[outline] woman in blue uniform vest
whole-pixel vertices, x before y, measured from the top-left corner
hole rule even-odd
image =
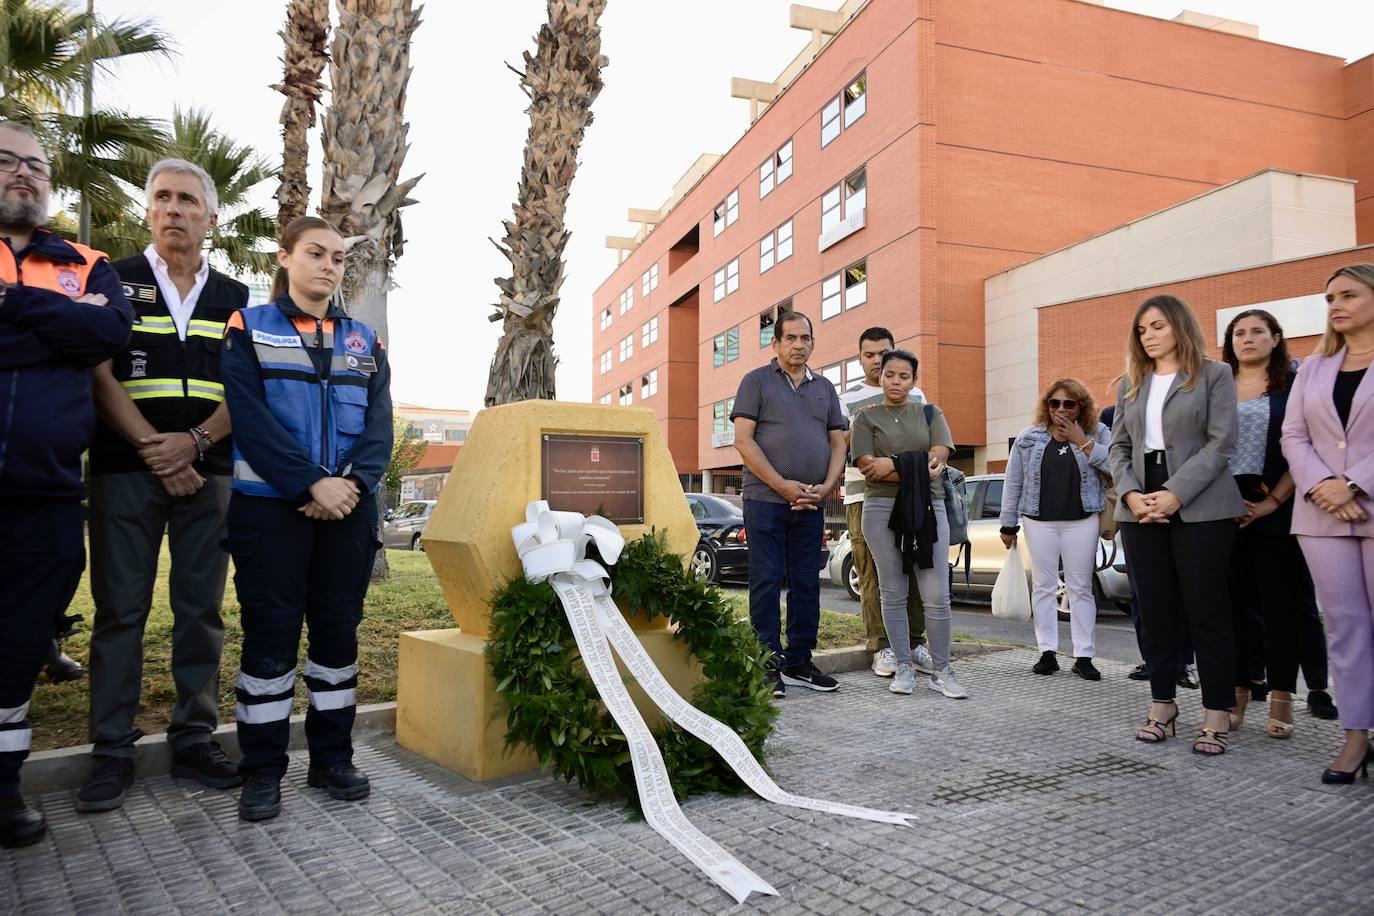
[[[236,432],[226,548],[233,555],[243,634],[241,669],[236,683],[238,732],[244,780],[238,815],[247,821],[275,817],[280,811],[280,781],[287,770],[289,727],[302,622],[309,626],[307,661],[302,672],[310,697],[305,726],[310,756],[308,786],[326,789],[335,799],[358,800],[369,794],[369,780],[352,765],[351,731],[355,714],[357,630],[377,548],[375,492],[389,460],[392,436],[389,373],[384,346],[371,327],[349,318],[331,299],[343,277],[345,244],[335,227],[320,218],[302,217],[289,224],[282,236],[271,303],[238,310],[228,322],[221,363],[226,400]]]

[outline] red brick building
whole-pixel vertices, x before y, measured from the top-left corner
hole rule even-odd
[[[850,0],[836,13],[793,7],[793,24],[813,29],[813,44],[775,83],[744,86],[760,112],[751,127],[724,156],[699,163],[659,211],[630,211],[644,231],[616,245],[628,253],[594,295],[593,397],[656,409],[681,473],[739,465],[726,416],[741,375],[770,358],[769,326],[779,309],[795,308],[813,319],[818,344],[811,364],[841,385],[853,381],[858,367],[846,368],[863,328],[883,324],[921,358],[920,385],[946,412],[969,465],[980,469],[999,458],[996,445],[1025,395],[1060,359],[1056,335],[1084,318],[1095,329],[1115,305],[1100,301],[1012,312],[994,321],[987,312],[990,277],[1267,169],[1352,180],[1351,227],[1324,225],[1299,254],[1374,242],[1374,66],[1256,40],[1242,24],[1220,23],[1228,31],[1142,16],[1076,0]],[[1084,337],[1074,330],[1076,362],[1120,366],[1120,332]],[[1275,260],[1281,246],[1271,245],[1251,260]]]

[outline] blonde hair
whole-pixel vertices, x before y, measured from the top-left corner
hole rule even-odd
[[[1364,285],[1374,291],[1374,264],[1365,263],[1345,266],[1338,269],[1330,276],[1324,285],[1324,291],[1336,278],[1344,276]],[[1324,332],[1314,351],[1315,355],[1328,357],[1333,356],[1345,347],[1345,336],[1333,328],[1328,315]]]
[[[1068,393],[1070,397],[1078,401],[1079,409],[1078,424],[1090,438],[1095,434],[1098,423],[1098,413],[1093,396],[1083,383],[1073,378],[1064,378],[1055,381],[1045,389],[1039,401],[1033,421],[1035,425],[1042,426],[1048,429],[1050,422],[1048,400],[1056,390],[1062,389]]]
[[[1126,401],[1134,400],[1148,374],[1154,370],[1155,361],[1146,354],[1137,331],[1145,313],[1151,309],[1158,309],[1169,323],[1175,338],[1179,365],[1186,378],[1179,390],[1192,390],[1204,364],[1208,361],[1205,339],[1196,316],[1187,304],[1175,296],[1165,294],[1151,297],[1139,306],[1131,323],[1128,341],[1125,377],[1127,381]]]

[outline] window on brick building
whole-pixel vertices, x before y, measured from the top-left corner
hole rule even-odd
[[[867,81],[866,73],[858,76],[846,89],[844,93],[844,127],[847,128],[851,126],[866,113],[866,99]]]
[[[655,262],[642,276],[641,285],[641,296],[646,297],[658,286],[658,266]]]
[[[790,298],[761,313],[759,317],[759,343],[760,349],[769,346],[773,339],[777,320],[783,313],[793,310],[792,301]]]
[[[601,375],[609,372],[612,367],[612,360],[613,356],[611,350],[607,350],[600,355],[599,365]]]
[[[793,252],[793,222],[789,219],[780,226],[775,232],[776,244],[776,262],[780,263],[790,257]]]
[[[827,379],[838,389],[842,387],[843,381],[843,367],[841,363],[834,363],[821,368],[820,374]]]
[[[821,197],[821,232],[824,234],[839,224],[842,218],[841,195],[841,187],[837,185],[824,192]]]
[[[774,233],[770,232],[760,241],[759,252],[759,256],[760,260],[759,269],[760,274],[765,273],[774,266],[775,260],[775,240]]]
[[[646,348],[658,340],[658,316],[655,316],[642,326],[641,333],[641,347]]]
[[[724,230],[737,221],[739,214],[739,193],[738,188],[729,193],[726,199],[717,205],[713,211],[713,236],[719,236]]]
[[[623,315],[631,309],[633,304],[633,286],[626,289],[619,297],[619,313]]]
[[[844,367],[844,384],[848,386],[865,379],[862,364],[859,359],[855,358],[845,362]]]
[[[730,421],[729,417],[736,399],[732,397],[713,404],[713,434],[722,435],[728,430]]]
[[[633,335],[631,334],[620,341],[619,348],[619,360],[622,364],[633,356]]]
[[[715,272],[714,279],[714,286],[713,301],[718,302],[739,288],[739,258],[734,258],[726,266]]]
[[[604,331],[612,324],[612,314],[613,310],[611,306],[607,306],[600,314],[600,330]]]
[[[654,369],[641,377],[641,399],[645,399],[656,395],[658,387],[658,369]]]
[[[767,196],[775,187],[775,159],[771,156],[760,166],[759,175],[759,195],[761,199]]]
[[[736,326],[715,337],[713,341],[713,367],[719,367],[739,358],[739,328]]]
[[[792,143],[790,139],[760,166],[759,175],[759,193],[760,199],[765,198],[775,187],[788,179],[792,173]]]
[[[599,404],[610,405],[614,404],[614,395],[611,393],[607,393],[599,399]]]
[[[862,167],[847,178],[844,184],[844,217],[849,218],[866,209],[866,167]]]
[[[821,313],[823,320],[834,317],[842,312],[861,306],[867,301],[867,276],[866,261],[862,261],[847,268],[843,271],[825,278],[822,282],[821,293],[822,300]]]
[[[633,402],[633,383],[626,383],[619,388],[619,404],[622,406],[630,406]]]
[[[779,185],[787,180],[793,173],[793,145],[790,139],[775,153],[776,169],[776,183]]]
[[[841,130],[841,102],[840,97],[836,96],[823,107],[821,114],[820,140],[822,148],[826,146],[838,136]]]

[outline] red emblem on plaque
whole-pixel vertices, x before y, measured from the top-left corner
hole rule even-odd
[[[593,463],[599,463],[600,459],[600,450],[597,446],[590,449],[590,461]]]

